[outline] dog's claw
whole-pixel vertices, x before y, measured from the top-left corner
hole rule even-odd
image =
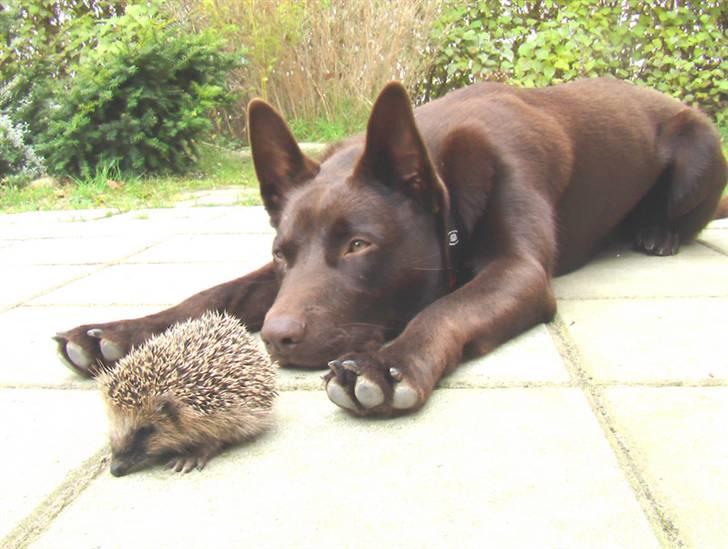
[[[396,381],[402,381],[403,377],[403,375],[401,371],[397,368],[396,367],[392,367],[389,371],[391,377]]]
[[[86,332],[88,336],[98,339],[101,339],[103,332],[104,331],[99,328],[93,328],[95,329],[91,329]]]
[[[329,366],[332,372],[338,377],[344,375],[345,368],[340,360],[336,360],[329,362]]]
[[[358,375],[360,375],[363,371],[362,367],[358,365],[355,361],[350,360],[346,360],[346,361],[341,362],[341,366],[345,369],[349,370],[353,372]]]

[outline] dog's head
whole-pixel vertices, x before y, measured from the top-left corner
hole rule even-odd
[[[445,231],[449,206],[447,191],[435,172],[415,122],[409,98],[400,84],[388,84],[375,102],[365,137],[344,141],[320,164],[304,156],[282,118],[267,103],[255,99],[248,108],[250,136],[254,163],[264,204],[277,231],[272,252],[281,284],[277,298],[267,315],[261,333],[271,355],[282,364],[321,368],[344,353],[380,345],[400,332],[416,313],[447,290]]]

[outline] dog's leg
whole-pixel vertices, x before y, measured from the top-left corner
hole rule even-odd
[[[682,244],[690,240],[712,219],[726,181],[726,165],[721,149],[719,138],[714,128],[700,112],[687,108],[662,125],[658,139],[658,151],[666,167],[655,185],[630,216],[636,228],[634,238],[636,248],[652,255],[674,255]]]
[[[328,397],[337,405],[363,415],[372,414],[385,415],[417,409],[425,402],[443,374],[457,365],[467,347],[481,354],[537,323],[550,320],[555,312],[555,300],[550,286],[549,275],[532,257],[505,256],[494,260],[469,283],[431,305],[414,318],[401,335],[375,353],[352,353],[330,363],[331,371],[326,377]]]
[[[58,344],[58,352],[63,361],[77,372],[87,377],[98,374],[98,363],[109,367],[128,353],[131,348],[160,333],[176,322],[198,317],[208,310],[225,311],[241,320],[252,331],[259,330],[267,311],[273,302],[278,290],[278,281],[271,263],[258,270],[229,282],[221,284],[196,294],[175,306],[157,313],[143,317],[98,324],[86,324],[58,334],[54,337]]]
[[[552,208],[545,199],[532,190],[527,201],[516,199],[526,195],[524,189],[540,188],[535,185],[514,185],[511,189],[494,193],[492,200],[496,214],[482,227],[483,233],[497,239],[497,255],[482,259],[482,266],[475,277],[463,286],[434,302],[414,317],[399,336],[376,351],[350,353],[329,364],[331,370],[325,377],[327,395],[338,406],[362,415],[388,415],[416,410],[425,403],[443,374],[457,366],[466,350],[482,354],[537,323],[550,320],[557,308],[550,282],[556,251],[556,234]]]

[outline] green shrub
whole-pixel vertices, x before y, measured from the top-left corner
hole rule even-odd
[[[94,46],[93,28],[99,20],[117,14],[123,4],[105,0],[67,0],[61,3],[45,0],[9,0],[0,4],[0,76],[5,94],[0,99],[0,109],[10,113],[12,119],[27,126],[29,138],[33,140],[47,131],[49,109],[62,84],[74,73],[81,54]]]
[[[14,123],[5,113],[0,113],[0,184],[11,183],[23,183],[43,174],[44,170],[43,162],[35,153],[31,145],[27,142],[25,126],[21,123]]]
[[[78,36],[78,42],[94,46],[85,48],[71,78],[66,79],[61,93],[56,93],[54,99],[57,104],[50,109],[47,133],[40,138],[39,150],[46,159],[50,173],[92,177],[100,166],[116,165],[124,173],[182,172],[194,161],[197,138],[210,127],[208,112],[228,99],[224,76],[236,63],[233,56],[222,52],[222,40],[212,32],[193,33],[165,17],[155,8],[142,5],[128,5],[124,15],[110,17],[87,29],[88,36]]]
[[[714,116],[725,109],[728,87],[725,75],[728,70],[728,43],[725,38],[727,20],[724,3],[719,0],[685,3],[660,0],[595,2],[591,0],[573,0],[568,2],[515,0],[508,3],[492,0],[479,0],[464,2],[448,1],[432,31],[429,51],[432,61],[426,77],[416,88],[420,100],[440,96],[449,90],[485,78],[499,77],[519,85],[539,86],[572,80],[579,77],[610,75],[644,84],[700,106]]]
[[[5,85],[0,90],[0,184],[9,183],[22,183],[44,174],[44,167],[42,159],[38,157],[28,139],[28,129],[26,123],[15,121],[10,110],[2,106],[10,101],[6,100],[10,93],[10,85]]]

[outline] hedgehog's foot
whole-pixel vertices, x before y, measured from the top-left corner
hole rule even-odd
[[[420,407],[426,399],[425,391],[418,390],[413,376],[401,366],[390,366],[375,355],[363,353],[356,353],[328,363],[331,370],[324,377],[327,395],[332,402],[343,408],[360,415],[390,415],[412,411]]]
[[[167,326],[149,326],[148,323],[131,320],[109,323],[82,325],[71,330],[57,333],[53,338],[58,344],[57,351],[63,362],[75,372],[86,377],[93,377],[105,368],[113,367],[115,363],[129,352],[133,345],[138,345],[159,331],[163,330]]]
[[[187,474],[194,469],[202,471],[211,458],[219,451],[219,447],[214,448],[200,449],[196,449],[184,454],[177,455],[171,458],[167,463],[167,468],[171,469],[179,473]]]

